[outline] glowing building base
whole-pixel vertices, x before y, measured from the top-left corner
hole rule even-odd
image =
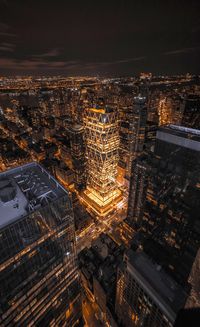
[[[118,189],[114,190],[112,196],[108,199],[104,201],[100,200],[94,193],[87,189],[83,192],[82,197],[82,199],[85,204],[94,212],[99,216],[103,217],[107,215],[115,209],[118,202],[119,203],[122,199],[122,192]]]

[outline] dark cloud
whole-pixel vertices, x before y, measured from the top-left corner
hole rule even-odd
[[[0,36],[11,37],[16,37],[17,35],[13,33],[5,32],[1,32],[0,30]]]
[[[8,1],[0,1],[0,74],[25,74],[29,73],[34,74],[69,74],[78,75],[82,74],[123,75],[132,75],[145,70],[155,73],[180,73],[188,72],[199,73],[200,67],[200,27],[200,1],[196,0],[171,1],[149,0],[143,0],[137,1],[133,0],[85,1],[78,0],[74,1],[60,0],[10,0]]]
[[[35,55],[32,57],[37,57],[41,58],[46,57],[46,58],[51,57],[58,57],[60,54],[60,50],[55,48],[56,49],[52,49],[47,52],[41,54]]]
[[[11,27],[9,25],[4,23],[0,23],[0,30],[4,30],[4,31],[9,29]]]
[[[10,33],[11,28],[10,25],[9,25],[5,23],[0,23],[0,36],[7,37],[16,37],[16,34],[11,32]]]
[[[0,53],[3,52],[14,52],[15,48],[15,44],[5,42],[1,42],[3,43],[0,43]]]
[[[189,48],[186,48],[175,50],[165,52],[164,55],[173,55],[182,54],[186,54],[192,52],[198,51],[200,48],[200,47],[193,47]]]

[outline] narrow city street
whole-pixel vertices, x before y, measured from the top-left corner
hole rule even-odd
[[[93,240],[97,239],[101,233],[105,232],[115,239],[118,244],[120,242],[119,238],[115,232],[115,228],[126,218],[126,206],[127,206],[126,202],[126,198],[124,198],[114,212],[110,214],[106,217],[102,219],[98,219],[95,225],[95,227],[92,223],[91,228],[87,229],[87,232],[77,238],[77,251],[78,253],[84,249],[86,247],[90,247]]]
[[[102,327],[102,325],[99,320],[98,321],[95,315],[95,311],[91,302],[86,298],[85,298],[82,304],[83,311],[83,315],[86,323],[85,326],[86,327]]]

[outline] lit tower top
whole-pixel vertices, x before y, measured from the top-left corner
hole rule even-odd
[[[87,166],[88,173],[87,186],[85,193],[87,199],[94,210],[101,215],[106,215],[111,209],[114,202],[120,195],[120,191],[117,189],[116,184],[117,167],[119,156],[118,157],[119,139],[118,114],[114,109],[106,107],[107,108],[92,108],[86,109],[84,119],[86,144]]]

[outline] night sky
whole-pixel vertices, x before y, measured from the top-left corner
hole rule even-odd
[[[40,75],[55,75],[59,74],[67,76],[80,75],[123,76],[127,75],[132,76],[142,71],[151,72],[155,74],[200,73],[200,0],[178,1],[163,0],[153,1],[134,0],[130,1],[106,0],[95,0],[91,1],[83,0],[0,0],[0,75],[25,75],[29,74]]]

